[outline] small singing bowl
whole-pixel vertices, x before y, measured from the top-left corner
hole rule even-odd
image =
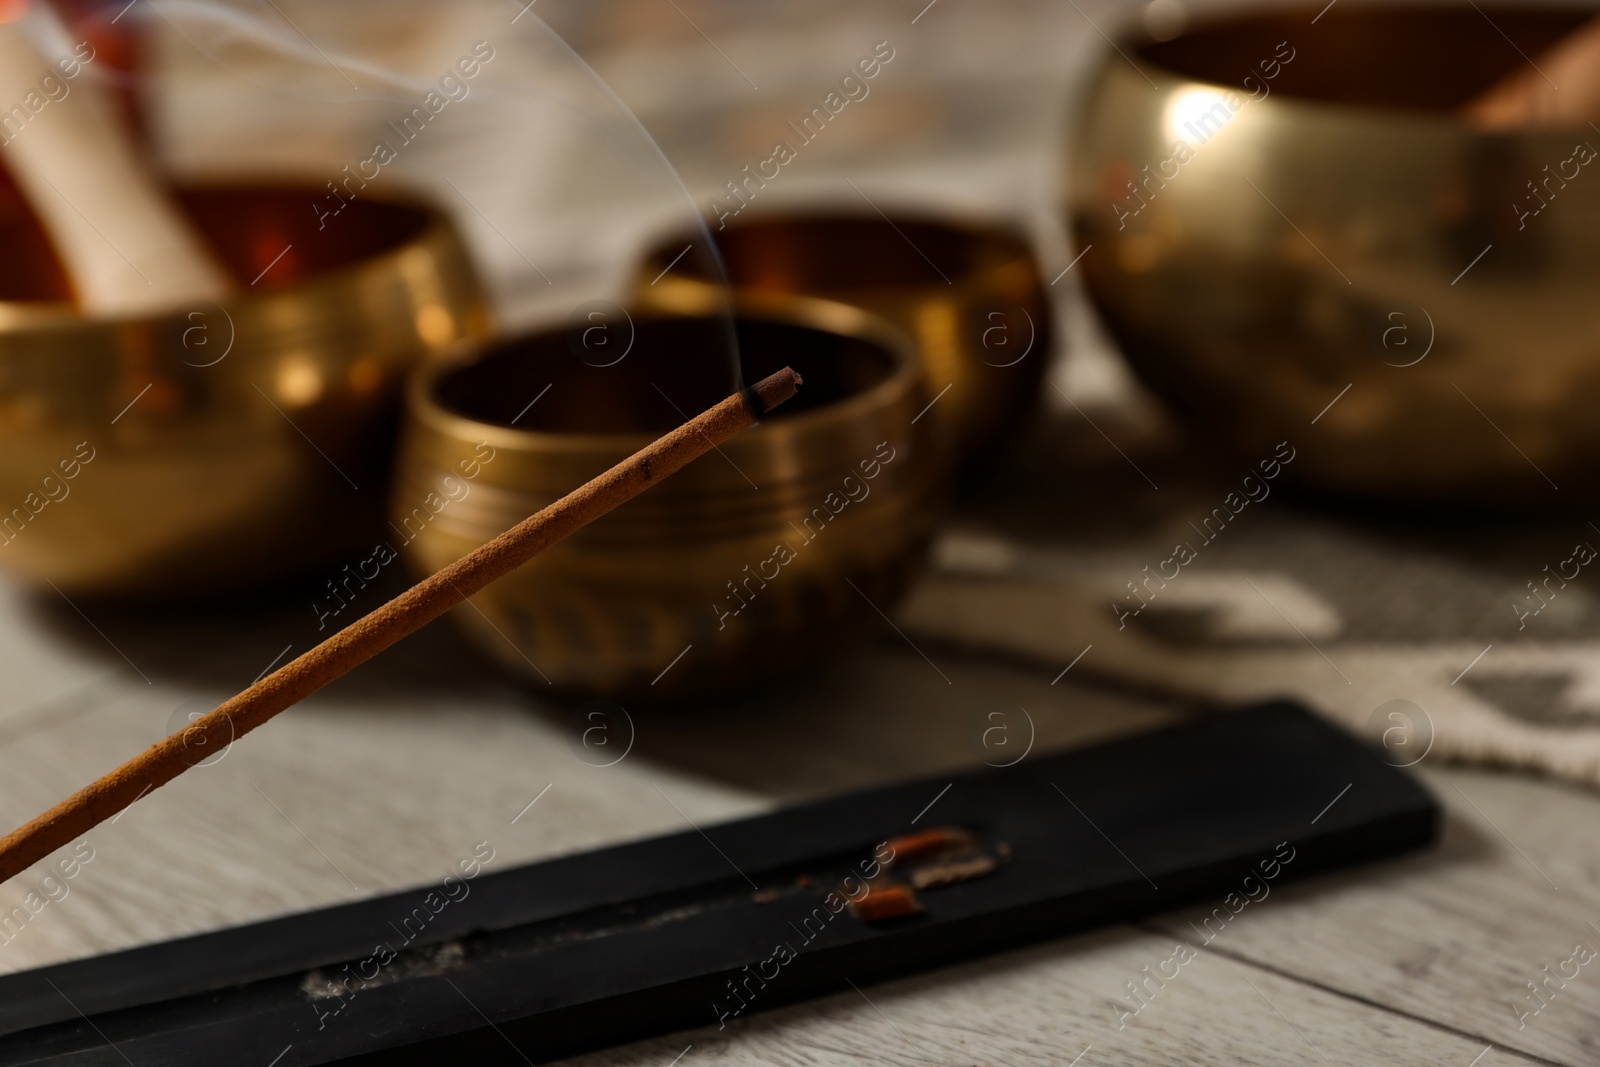
[[[676,309],[699,306],[708,295],[796,294],[817,296],[859,306],[893,320],[913,336],[930,398],[939,398],[929,415],[947,428],[962,454],[984,453],[1008,439],[1034,409],[1052,344],[1051,310],[1031,247],[1021,236],[999,226],[969,225],[927,217],[842,214],[786,214],[735,220],[712,233],[727,276],[693,233],[661,241],[647,256],[637,275],[635,298],[640,305]]]
[[[1201,438],[1247,461],[1263,460],[1284,440],[1299,453],[1287,473],[1317,488],[1362,496],[1551,501],[1555,491],[1600,489],[1600,423],[1591,409],[1600,389],[1600,327],[1592,302],[1600,281],[1600,164],[1590,165],[1600,138],[1590,127],[1480,130],[1459,113],[1462,105],[1589,18],[1584,8],[1479,6],[1339,5],[1317,15],[1319,5],[1208,20],[1165,42],[1134,33],[1107,55],[1087,94],[1072,154],[1067,196],[1089,295],[1137,372]]]
[[[218,303],[196,302],[162,314],[119,320],[88,318],[71,304],[71,289],[43,234],[25,213],[0,211],[0,367],[0,564],[27,580],[74,593],[111,596],[180,596],[259,579],[314,558],[382,519],[385,474],[405,371],[413,362],[489,332],[487,305],[462,243],[444,215],[419,203],[357,199],[317,225],[324,189],[242,185],[185,189],[179,197],[238,289]]]
[[[481,591],[452,614],[474,642],[535,685],[583,695],[664,696],[729,686],[800,665],[851,632],[876,623],[922,563],[949,474],[940,434],[915,419],[927,400],[904,334],[887,322],[851,306],[803,298],[739,302],[734,317],[643,311],[611,325],[627,334],[599,361],[575,331],[555,331],[498,342],[452,363],[420,369],[409,386],[390,516],[397,549],[417,577],[438,570],[631,454],[733,391],[728,339],[731,321],[748,382],[791,364],[805,380],[799,394],[764,420]]]

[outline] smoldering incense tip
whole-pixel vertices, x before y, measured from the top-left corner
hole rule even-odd
[[[786,367],[743,391],[742,396],[752,418],[759,420],[774,408],[793,397],[799,386],[803,384],[801,377],[791,368]]]

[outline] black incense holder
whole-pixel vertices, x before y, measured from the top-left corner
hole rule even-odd
[[[873,789],[741,820],[326,909],[0,978],[0,1065],[255,1063],[280,1067],[338,1063],[537,1062],[676,1029],[728,1022],[769,1007],[1201,901],[1220,908],[1263,882],[1278,883],[1415,849],[1436,838],[1439,808],[1418,784],[1358,741],[1291,704],[1273,703],[995,770]]]

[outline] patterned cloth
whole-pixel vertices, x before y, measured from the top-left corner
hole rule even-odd
[[[1056,679],[1067,665],[1080,680],[1227,703],[1289,695],[1379,742],[1400,766],[1427,758],[1528,768],[1600,786],[1600,568],[1579,565],[1600,541],[1600,530],[1582,515],[1493,515],[1474,509],[1432,514],[1328,499],[1289,483],[1292,463],[1261,502],[1249,504],[1207,542],[1196,531],[1254,464],[1204,466],[1204,443],[1141,435],[1109,410],[1069,410],[1051,415],[981,502],[967,509],[936,549],[934,571],[902,608],[900,622],[913,639],[1026,658]],[[1178,543],[1193,546],[1194,558],[1180,568],[1169,562]]]

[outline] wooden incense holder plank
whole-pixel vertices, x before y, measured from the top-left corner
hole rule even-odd
[[[333,1064],[388,1050],[402,1062],[498,1062],[508,1039],[530,1063],[700,1023],[744,1025],[766,1008],[1199,901],[1218,911],[1209,926],[1259,921],[1232,917],[1245,893],[1258,904],[1291,880],[1420,848],[1438,833],[1438,805],[1417,783],[1360,742],[1293,705],[1276,702],[1000,768],[894,783],[708,827],[715,850],[697,828],[475,876],[472,887],[405,942],[392,922],[411,913],[430,886],[0,979],[0,1062],[57,1063],[106,1047],[94,1017],[115,1012],[117,1050],[141,1065],[188,1063],[203,1050],[215,1062],[243,1062],[293,1043],[296,1064]],[[917,889],[917,912],[880,923],[857,907],[884,886],[904,885],[960,856],[988,860],[962,876]],[[1143,1003],[1116,977],[1098,990],[1092,1034],[1115,1035]],[[942,797],[930,820],[907,822],[936,793]],[[1143,954],[1158,962],[1173,951],[1169,941]]]

